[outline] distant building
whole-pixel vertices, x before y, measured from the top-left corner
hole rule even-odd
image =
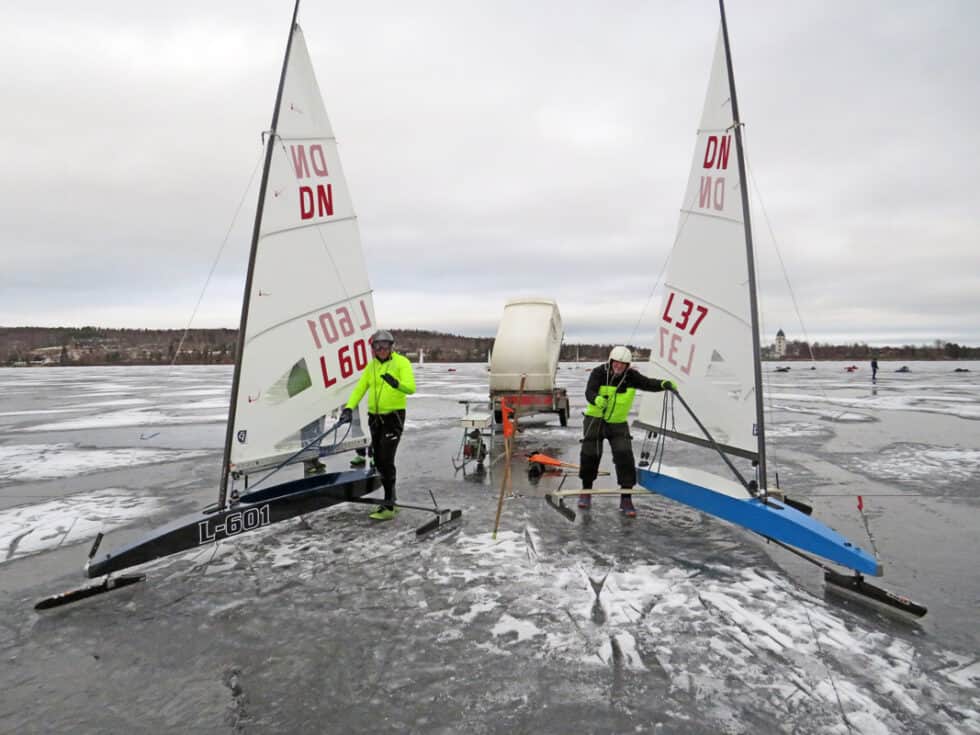
[[[775,341],[774,352],[776,358],[783,358],[786,354],[786,338],[782,329],[779,329],[776,335]]]

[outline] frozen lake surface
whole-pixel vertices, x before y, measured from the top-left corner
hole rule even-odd
[[[880,584],[930,606],[929,616],[916,624],[895,621],[825,593],[820,570],[738,528],[647,493],[637,494],[638,518],[621,519],[614,498],[596,498],[593,510],[570,523],[539,499],[559,478],[528,479],[524,455],[538,449],[577,463],[587,364],[563,364],[558,376],[574,405],[568,429],[548,415],[523,422],[512,463],[513,494],[506,499],[499,535],[491,539],[503,460],[481,475],[454,473],[450,460],[459,448],[461,401],[486,399],[485,366],[429,364],[420,370],[398,459],[400,500],[463,509],[462,523],[419,541],[413,533],[427,515],[404,510],[393,523],[374,524],[363,506],[339,506],[146,566],[148,582],[41,616],[32,610],[36,599],[81,583],[85,552],[100,529],[107,549],[215,500],[231,372],[229,367],[0,369],[0,733],[281,733],[585,733],[980,733],[980,363],[910,362],[908,374],[884,362],[875,386],[866,365],[849,374],[842,363],[799,364],[778,375],[766,364],[771,462],[785,491],[813,503],[816,516],[881,557],[886,573]],[[700,465],[713,459],[677,442],[667,445],[667,463]],[[602,467],[612,470],[607,446]]]

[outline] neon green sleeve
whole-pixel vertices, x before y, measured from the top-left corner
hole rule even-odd
[[[414,374],[410,361],[403,356],[399,356],[399,373],[397,377],[399,382],[398,389],[407,395],[411,395],[415,393],[416,389]]]
[[[356,408],[368,389],[369,385],[369,374],[370,362],[362,373],[345,407],[352,409]]]

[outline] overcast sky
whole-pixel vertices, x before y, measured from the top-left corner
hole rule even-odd
[[[333,125],[359,220],[380,323],[395,328],[427,328],[492,336],[507,298],[543,294],[559,301],[569,342],[630,339],[673,244],[718,26],[717,4],[711,0],[404,2],[306,0],[299,15]],[[0,32],[2,123],[0,326],[185,327],[227,231],[232,232],[193,326],[237,326],[244,268],[257,191],[247,186],[261,154],[260,132],[268,127],[293,1],[49,2],[6,4]],[[754,209],[766,342],[781,327],[790,339],[803,337],[790,287],[811,340],[902,344],[947,340],[980,346],[980,159],[976,132],[980,110],[980,1],[729,0],[727,10],[750,168],[769,219]],[[770,229],[785,263],[790,286],[782,274]]]

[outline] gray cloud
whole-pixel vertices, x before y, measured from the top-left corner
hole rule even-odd
[[[361,227],[380,319],[393,325],[492,335],[505,299],[534,293],[558,299],[570,340],[625,340],[631,335],[673,242],[718,21],[715,3],[362,2],[352,9],[306,2],[300,16],[333,123]],[[9,9],[0,32],[0,62],[13,72],[0,80],[7,118],[0,132],[5,175],[0,182],[3,264],[0,280],[0,323],[175,327],[185,325],[260,155],[260,133],[269,123],[290,5],[177,2],[164,5],[51,2]],[[875,1],[802,3],[730,2],[730,28],[751,169],[770,220],[755,212],[767,337],[781,327],[792,337],[802,333],[768,235],[773,229],[811,339],[880,342],[947,340],[980,345],[980,255],[976,201],[980,175],[973,136],[980,51],[970,36],[980,20],[980,6],[970,0],[933,4]],[[235,327],[255,192],[248,194],[195,324]]]

